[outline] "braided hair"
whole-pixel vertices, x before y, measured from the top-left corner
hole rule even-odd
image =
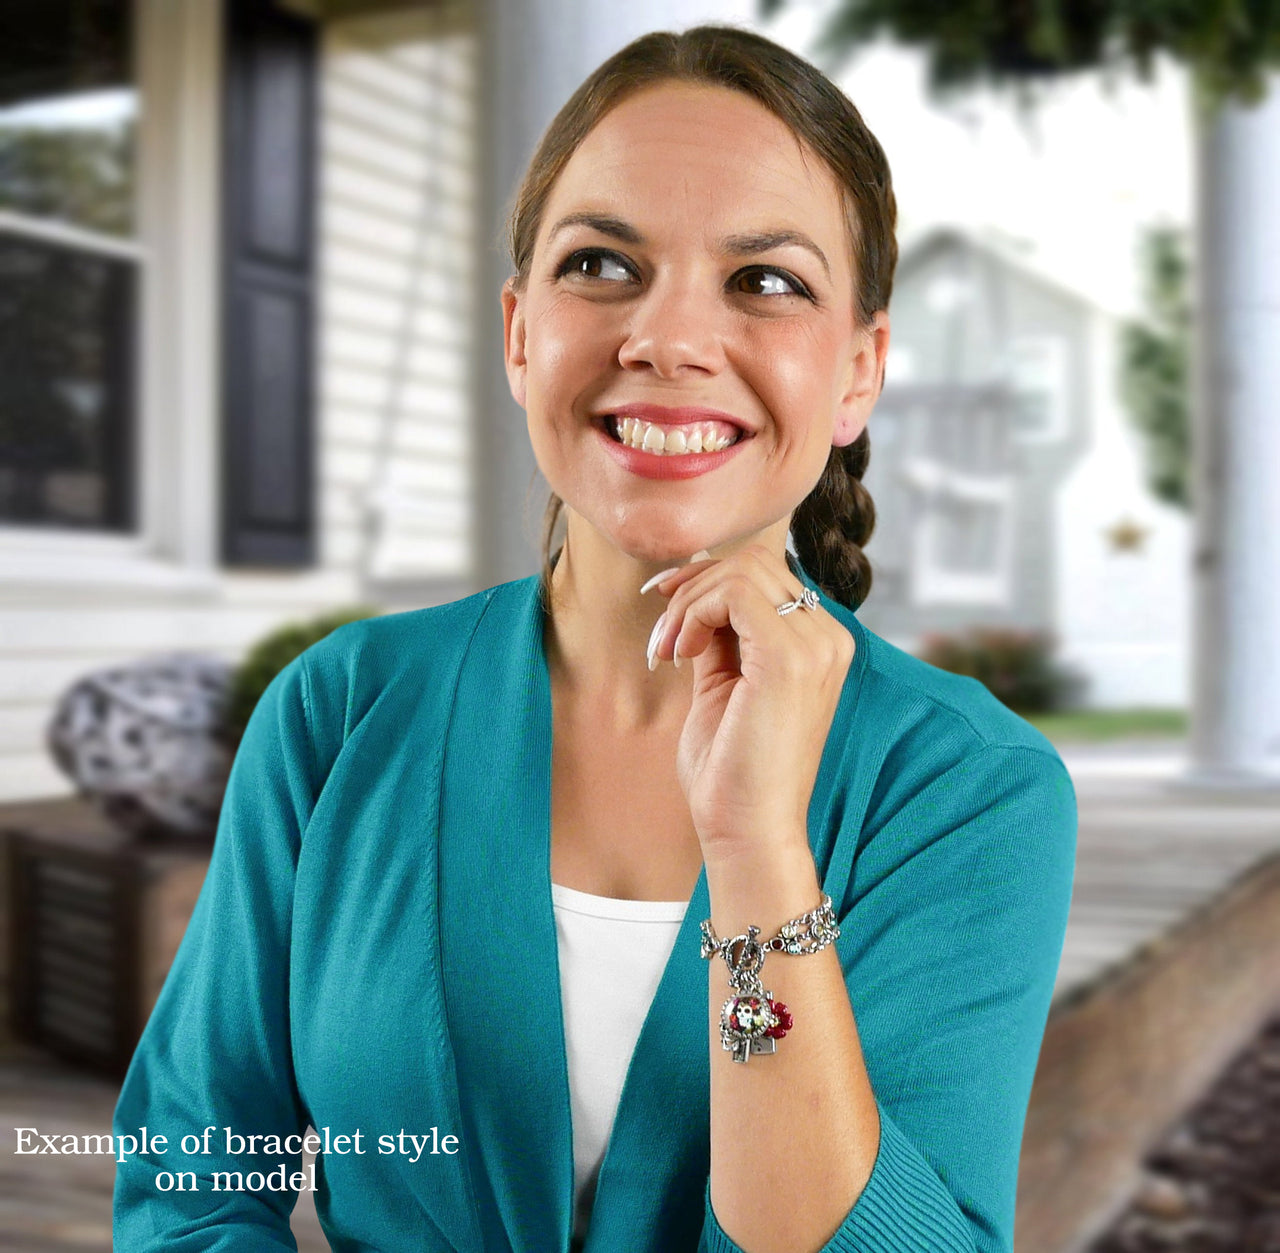
[[[830,597],[856,610],[865,601],[872,584],[872,569],[863,549],[874,529],[876,513],[873,499],[861,481],[869,460],[870,448],[867,428],[850,445],[833,448],[818,484],[794,511],[791,522],[791,534],[796,553],[804,568]]]

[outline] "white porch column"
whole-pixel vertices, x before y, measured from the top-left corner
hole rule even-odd
[[[1254,109],[1231,104],[1201,126],[1199,138],[1197,400],[1193,437],[1196,505],[1194,660],[1190,771],[1182,782],[1191,786],[1280,786],[1280,219],[1280,75],[1275,75],[1267,98]]]
[[[220,330],[220,203],[222,168],[222,0],[137,0],[135,7],[137,61],[143,98],[139,140],[139,229],[149,257],[143,271],[139,486],[140,521],[147,554],[179,567],[189,578],[210,578],[218,565],[221,395]]]
[[[540,476],[531,488],[535,465],[522,411],[510,397],[503,366],[500,288],[511,272],[503,237],[505,211],[543,130],[586,75],[602,61],[636,37],[651,30],[678,30],[709,21],[751,26],[755,0],[640,0],[627,4],[602,3],[598,0],[483,0],[480,5],[481,109],[478,134],[480,241],[484,250],[480,261],[474,385],[475,409],[476,575],[480,588],[533,573],[540,569],[539,532],[547,488]]]

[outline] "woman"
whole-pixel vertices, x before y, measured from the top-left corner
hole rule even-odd
[[[117,1244],[129,1249],[287,1248],[301,1133],[309,1124],[329,1137],[319,1160],[316,1206],[334,1249],[589,1250],[1009,1250],[1019,1139],[1064,932],[1074,856],[1075,796],[1052,746],[973,681],[936,671],[870,634],[853,614],[868,592],[867,422],[883,378],[895,206],[883,153],[849,102],[811,66],[755,34],[707,27],[637,40],[594,73],[551,124],[517,196],[510,226],[515,274],[503,289],[506,369],[552,497],[547,542],[563,505],[566,538],[543,572],[451,605],[345,626],[283,671],[260,702],[236,761],[206,887],[121,1095],[116,1130],[211,1134],[122,1164],[117,1183]],[[215,1172],[254,1172],[242,1190],[215,1189]],[[192,1172],[185,1189],[156,1172]]]

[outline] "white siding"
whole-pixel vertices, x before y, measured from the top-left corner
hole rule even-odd
[[[475,41],[461,18],[462,5],[446,5],[391,17],[354,19],[330,25],[325,40],[322,132],[323,174],[321,229],[323,336],[320,394],[323,440],[321,501],[325,562],[338,568],[361,564],[375,579],[465,576],[471,566],[468,373],[475,255],[473,165]]]
[[[1092,681],[1084,702],[1090,708],[1149,707],[1186,708],[1190,702],[1193,528],[1188,513],[1153,498],[1144,482],[1141,442],[1120,407],[1116,391],[1116,330],[1100,312],[1092,321],[1094,429],[1088,451],[1065,483],[1055,504],[1062,544],[1058,581],[1056,623],[1064,659],[1085,671]],[[1108,533],[1122,521],[1134,522],[1145,532],[1137,548],[1117,550]]]
[[[472,149],[476,62],[475,37],[461,2],[336,23],[325,30],[321,82],[318,451],[319,567],[307,571],[222,570],[181,537],[214,533],[217,460],[201,453],[184,387],[209,395],[190,363],[217,361],[205,335],[216,322],[216,285],[184,260],[194,229],[216,237],[217,40],[195,39],[190,30],[218,19],[207,0],[138,0],[145,65],[155,79],[142,85],[148,151],[159,154],[143,196],[158,207],[141,241],[160,273],[181,276],[181,308],[202,313],[187,322],[167,314],[150,322],[143,372],[156,396],[158,438],[144,472],[143,489],[172,488],[176,513],[172,535],[148,523],[137,537],[0,533],[0,802],[57,795],[70,790],[43,747],[44,730],[59,694],[88,671],[172,650],[199,651],[235,660],[270,628],[342,604],[371,600],[370,582],[402,579],[415,588],[438,577],[464,586],[471,568],[468,379],[474,258]]]

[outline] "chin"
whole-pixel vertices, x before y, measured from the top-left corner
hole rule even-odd
[[[711,543],[696,539],[678,539],[640,544],[634,543],[619,544],[618,547],[628,556],[639,563],[651,565],[657,564],[672,565],[686,562],[693,552],[711,548]]]
[[[605,541],[637,562],[675,564],[686,560],[694,552],[711,547],[722,540],[722,535],[703,520],[688,519],[685,524],[674,524],[669,510],[628,512],[625,516],[612,518],[606,524],[594,527]]]

